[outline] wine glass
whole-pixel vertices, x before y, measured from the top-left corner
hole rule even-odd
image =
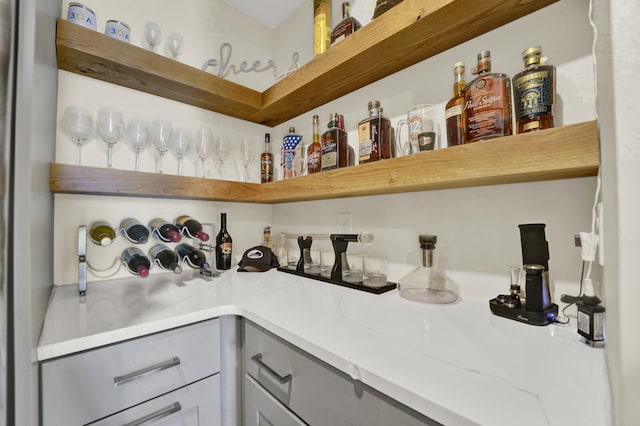
[[[241,153],[242,163],[244,167],[245,173],[244,172],[245,178],[245,182],[248,182],[248,166],[254,161],[256,153],[254,141],[249,138],[243,138],[241,145]]]
[[[128,144],[135,153],[135,171],[139,171],[139,154],[144,151],[145,147],[150,142],[149,127],[147,121],[140,119],[129,119],[127,123],[126,135]]]
[[[157,23],[152,21],[145,22],[144,36],[146,41],[150,47],[152,51],[156,51],[156,46],[161,43],[161,28]]]
[[[119,141],[123,134],[125,129],[125,126],[122,112],[118,109],[106,107],[101,107],[99,110],[96,121],[96,127],[98,136],[107,144],[107,167],[112,168],[112,150],[114,145]]]
[[[211,130],[207,128],[199,128],[196,132],[196,151],[201,161],[201,177],[205,178],[205,162],[209,157],[211,153],[213,136]]]
[[[81,148],[94,137],[94,124],[92,116],[88,109],[72,106],[68,106],[64,111],[61,123],[62,130],[69,139],[77,145],[77,161],[79,166],[81,163]]]
[[[158,153],[157,173],[163,173],[162,162],[164,156],[169,149],[172,141],[171,139],[172,133],[172,124],[167,120],[157,119],[152,122],[151,131],[151,139]]]
[[[183,49],[183,39],[181,35],[177,33],[171,32],[168,36],[167,42],[169,51],[174,59],[177,59],[180,54],[182,53]]]
[[[192,138],[191,133],[188,129],[184,128],[178,128],[173,132],[172,139],[171,150],[178,160],[178,175],[182,176],[182,160],[189,150],[190,148]]]
[[[221,175],[223,174],[222,169],[227,158],[229,157],[231,144],[229,137],[223,137],[221,136],[216,139],[214,147],[214,157],[217,161],[219,165],[218,166],[219,171]]]

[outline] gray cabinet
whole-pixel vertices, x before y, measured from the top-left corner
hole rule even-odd
[[[249,374],[244,374],[243,387],[244,394],[243,403],[243,426],[301,426],[306,424],[290,411],[255,380]]]

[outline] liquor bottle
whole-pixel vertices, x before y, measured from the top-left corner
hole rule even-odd
[[[346,131],[344,129],[340,119],[342,116],[335,113],[331,113],[327,131],[322,135],[321,140],[322,151],[321,168],[322,171],[330,170],[349,166],[349,149]]]
[[[172,242],[176,243],[181,240],[181,236],[178,228],[174,225],[163,219],[157,218],[150,221],[148,226],[151,230],[152,234],[162,241],[167,242]]]
[[[342,21],[334,27],[331,33],[330,38],[330,46],[334,45],[361,28],[362,26],[359,21],[350,15],[350,2],[342,2]]]
[[[401,2],[403,1],[401,0],[377,0],[376,3],[373,16],[372,19],[374,19],[378,17],[383,14],[390,9]]]
[[[464,80],[465,67],[464,62],[457,62],[454,66],[454,96],[450,99],[446,105],[445,110],[447,141],[448,147],[464,144],[464,128],[463,109],[464,101],[463,90],[466,84]]]
[[[112,226],[105,221],[96,221],[91,224],[89,228],[89,236],[90,240],[96,244],[103,246],[107,246],[111,244],[116,237],[116,233]]]
[[[266,226],[263,231],[263,238],[262,245],[270,249],[272,248],[271,230],[271,226]]]
[[[226,221],[226,213],[221,213],[221,227],[216,239],[215,255],[216,257],[216,270],[227,270],[231,268],[232,258],[232,238],[227,230]]]
[[[314,0],[314,54],[318,55],[326,51],[330,45],[331,23],[330,25],[331,15],[331,0]]]
[[[319,127],[319,119],[318,115],[313,115],[313,140],[311,144],[307,147],[307,173],[309,174],[316,173],[321,171],[321,166],[322,146],[320,142]]]
[[[130,273],[143,277],[147,277],[149,274],[149,269],[151,265],[149,258],[137,247],[130,247],[123,250],[121,255],[121,259]]]
[[[300,169],[299,163],[300,161],[300,151],[299,147],[302,140],[302,136],[295,133],[295,127],[289,127],[289,133],[283,139],[282,159],[283,173],[283,179],[289,179],[298,176]]]
[[[119,227],[124,235],[130,242],[138,244],[144,244],[148,241],[149,233],[149,229],[135,218],[124,218],[121,222]]]
[[[179,260],[186,263],[193,268],[197,269],[201,269],[208,270],[210,266],[206,261],[206,257],[205,253],[198,249],[190,245],[185,243],[181,243],[176,246],[175,251],[177,255]]]
[[[491,60],[490,51],[481,51],[477,56],[478,64],[473,73],[479,75],[465,86],[464,92],[465,102],[464,106],[465,130],[465,143],[475,142],[480,140],[511,135],[512,129],[511,82],[507,74],[497,73],[491,73]]]
[[[155,263],[163,269],[171,270],[177,274],[181,274],[182,269],[179,265],[178,255],[172,250],[164,244],[160,243],[153,246],[149,249],[149,254]]]
[[[555,67],[545,63],[547,58],[541,56],[541,47],[535,46],[529,48],[522,52],[525,68],[513,77],[516,121],[518,126],[518,133],[522,133],[550,128],[554,127],[555,78]]]
[[[390,121],[382,116],[382,109],[380,106],[380,102],[376,100],[368,102],[369,117],[361,121],[358,126],[359,146],[359,163],[365,163],[384,159],[388,159],[392,157],[391,140],[391,126]]]
[[[267,183],[273,181],[273,154],[271,153],[270,138],[270,133],[265,133],[264,145],[264,149],[262,153],[260,158],[261,172],[261,183]]]
[[[209,241],[209,235],[205,232],[203,230],[201,223],[192,217],[187,215],[181,215],[175,219],[175,223],[181,235],[186,236],[189,238],[196,239],[196,238],[204,242]]]

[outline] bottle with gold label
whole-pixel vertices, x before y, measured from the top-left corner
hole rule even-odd
[[[314,0],[314,54],[318,55],[326,51],[330,47],[331,24],[330,25],[331,17],[331,0]]]
[[[466,83],[464,79],[465,67],[464,62],[457,62],[454,66],[454,95],[446,105],[445,112],[447,139],[447,143],[448,147],[464,144],[464,132],[463,109],[464,101],[463,90]]]
[[[306,158],[307,164],[307,173],[310,174],[316,173],[321,171],[322,146],[320,142],[319,125],[319,119],[318,115],[313,115],[313,137],[312,142],[307,148],[307,154]]]
[[[535,46],[529,48],[522,52],[525,68],[513,77],[516,120],[518,128],[518,133],[522,133],[554,127],[555,78],[555,67],[546,63],[546,57],[541,57],[541,47]]]
[[[322,171],[330,170],[338,168],[346,167],[353,164],[349,151],[348,136],[344,128],[342,116],[336,113],[331,113],[327,131],[323,134],[321,139],[322,151],[322,158],[321,163]]]
[[[491,73],[491,56],[490,51],[481,51],[477,56],[478,63],[472,74],[479,75],[464,88],[464,95],[465,143],[475,142],[480,140],[506,136],[512,134],[511,80],[505,73]]]
[[[359,123],[358,128],[358,132],[359,164],[385,159],[392,158],[391,138],[391,125],[390,121],[382,116],[382,109],[378,100],[368,102],[369,117]]]

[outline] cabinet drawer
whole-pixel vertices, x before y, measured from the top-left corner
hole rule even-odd
[[[275,398],[287,407],[305,422],[311,424],[342,425],[353,424],[373,426],[377,425],[412,426],[438,423],[427,418],[361,382],[352,379],[347,375],[274,335],[245,320],[244,327],[245,336],[243,359],[244,372],[254,379]]]
[[[261,387],[250,375],[244,375],[243,390],[244,409],[243,410],[243,426],[267,426],[271,425],[284,426],[302,426],[306,424],[285,407],[266,390]]]
[[[219,320],[215,319],[139,338],[74,355],[41,363],[42,415],[44,425],[73,425],[91,422],[219,372],[220,366],[219,341],[220,337]]]
[[[134,407],[91,424],[97,426],[113,426],[149,424],[167,426],[213,426],[220,425],[220,378],[217,374]]]

